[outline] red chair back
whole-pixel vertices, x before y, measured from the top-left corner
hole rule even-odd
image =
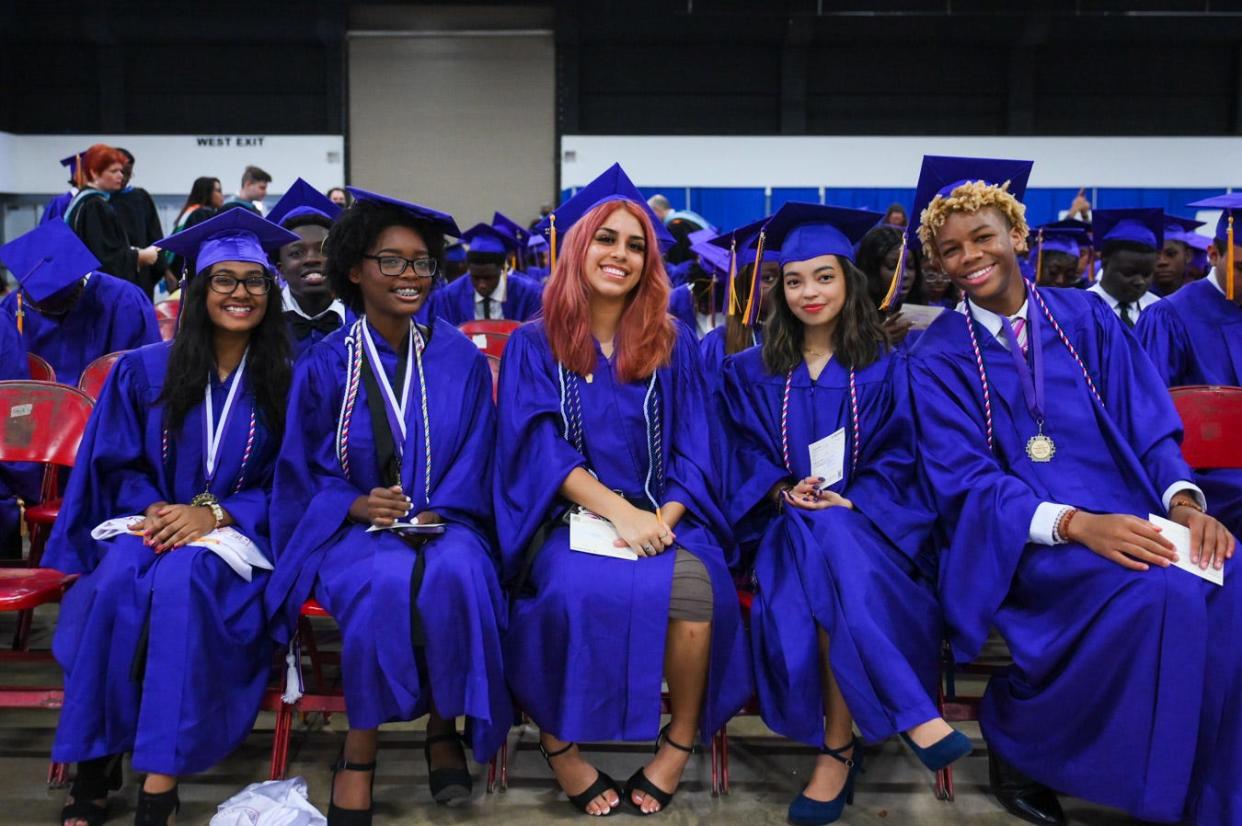
[[[496,319],[494,320],[480,320],[468,321],[460,325],[459,329],[473,341],[485,354],[499,358],[502,354],[510,334],[520,326],[520,322],[510,320]]]
[[[89,364],[84,370],[77,387],[93,399],[97,399],[109,374],[116,363],[126,351],[119,351],[101,356]]]
[[[155,313],[162,340],[167,341],[173,338],[177,328],[181,301],[169,299],[155,305]]]
[[[3,381],[0,385],[0,462],[36,462],[72,467],[93,407],[93,399],[75,387],[31,381]]]
[[[56,376],[54,368],[43,358],[33,353],[27,353],[28,368],[32,381],[51,382],[56,382]]]
[[[500,357],[489,353],[486,355],[491,372],[492,378],[493,394],[493,402],[497,401],[500,370]]]
[[[1185,433],[1182,449],[1187,463],[1197,470],[1224,469],[1242,469],[1242,387],[1188,386],[1170,388],[1173,401],[1182,419]]]

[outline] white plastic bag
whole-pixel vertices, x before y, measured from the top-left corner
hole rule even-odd
[[[210,826],[327,826],[326,818],[309,802],[306,781],[301,776],[282,781],[270,781],[252,784],[219,806],[217,812],[210,822]]]

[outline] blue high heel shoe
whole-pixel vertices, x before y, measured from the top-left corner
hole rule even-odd
[[[919,747],[904,731],[900,736],[926,768],[933,772],[937,772],[959,759],[973,752],[973,745],[967,736],[955,730],[927,748]]]
[[[791,803],[788,810],[788,821],[795,826],[825,826],[839,820],[847,803],[852,805],[854,794],[854,782],[856,774],[862,771],[862,757],[859,740],[855,737],[847,745],[837,749],[821,746],[820,753],[829,756],[845,765],[847,769],[847,777],[841,792],[831,801],[821,801],[813,800],[800,793]],[[845,757],[844,753],[853,749],[853,757]]]

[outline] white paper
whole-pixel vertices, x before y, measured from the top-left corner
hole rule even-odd
[[[429,523],[407,522],[396,521],[391,525],[386,527],[373,525],[369,526],[366,531],[367,533],[383,531],[400,531],[405,530],[413,533],[426,534],[440,534],[444,532],[447,523]]]
[[[627,560],[638,560],[637,555],[627,547],[618,548],[613,544],[620,538],[611,522],[595,514],[587,512],[575,512],[570,515],[570,546],[572,550],[581,552]]]
[[[484,334],[473,334],[472,339],[473,343],[481,350],[485,350],[488,345],[488,337]]]
[[[811,476],[823,478],[820,489],[825,489],[843,479],[843,466],[845,450],[845,429],[841,428],[830,435],[812,443],[809,447],[811,470]]]
[[[944,307],[902,303],[899,311],[903,318],[911,323],[913,329],[926,329],[945,309]]]
[[[226,527],[213,530],[193,542],[187,543],[186,547],[203,547],[216,554],[239,576],[247,582],[252,581],[252,569],[272,570],[272,566],[254,542],[233,527]],[[104,541],[123,534],[139,535],[136,526],[144,520],[141,515],[108,519],[92,530],[91,537],[97,541]]]
[[[306,781],[301,776],[282,781],[270,781],[252,784],[220,805],[208,826],[326,826],[327,820],[309,801]]]
[[[1224,568],[1218,569],[1211,565],[1206,569],[1202,569],[1195,563],[1191,562],[1190,530],[1179,524],[1154,514],[1149,514],[1149,522],[1161,529],[1162,536],[1167,539],[1174,545],[1178,558],[1174,566],[1215,584],[1223,586],[1224,574]]]

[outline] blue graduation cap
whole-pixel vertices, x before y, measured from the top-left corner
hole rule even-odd
[[[527,243],[531,233],[519,224],[498,211],[493,214],[492,227],[515,241],[517,247],[524,247]]]
[[[742,268],[755,262],[757,251],[756,243],[759,233],[772,216],[766,216],[758,220],[713,237],[709,243],[727,249],[737,247],[737,267]],[[765,239],[763,255],[763,263],[779,263],[780,250],[770,239]]]
[[[0,261],[7,266],[19,283],[21,290],[35,303],[41,302],[72,285],[100,266],[100,262],[70,228],[61,220],[47,222],[0,247]]]
[[[1046,252],[1057,252],[1079,257],[1083,246],[1091,246],[1091,224],[1074,219],[1064,219],[1039,226],[1034,229],[1037,237],[1036,247],[1037,269],[1039,268],[1039,257]]]
[[[193,275],[205,270],[214,264],[224,261],[240,261],[257,264],[270,271],[271,265],[266,251],[275,250],[286,244],[298,241],[297,235],[245,209],[229,209],[205,221],[155,242],[156,246],[194,262]]]
[[[856,245],[867,231],[882,221],[884,215],[876,212],[801,202],[787,202],[764,224],[765,246],[768,240],[780,249],[779,262],[782,266],[792,262],[803,261],[823,255],[837,255],[853,261]]]
[[[1235,295],[1235,239],[1234,212],[1242,209],[1242,193],[1226,193],[1191,203],[1187,206],[1219,208],[1223,210],[1216,227],[1215,239],[1226,243],[1226,258],[1223,264],[1226,275],[1226,294],[1229,300],[1233,302]]]
[[[1034,161],[925,155],[920,172],[908,234],[911,242],[916,242],[924,211],[938,197],[948,197],[955,189],[964,184],[979,181],[989,185],[1005,188],[1019,201],[1023,199]]]
[[[527,250],[539,250],[548,247],[548,241],[543,235],[536,233],[531,233],[529,238],[526,243]]]
[[[408,212],[421,220],[426,221],[434,226],[446,235],[460,238],[461,232],[451,215],[426,207],[348,185],[345,189],[358,201],[382,204],[399,208]]]
[[[1206,222],[1184,217],[1166,214],[1164,216],[1164,236],[1166,241],[1171,240],[1177,241],[1192,247],[1200,238],[1204,242],[1209,241],[1206,237],[1197,232],[1198,228],[1204,226]]]
[[[267,215],[267,219],[273,223],[282,226],[293,219],[309,215],[317,216],[332,222],[340,213],[342,208],[299,176]]]
[[[492,254],[504,256],[516,249],[517,245],[515,239],[503,232],[485,223],[479,223],[462,233],[461,238],[468,246],[468,254]]]
[[[466,259],[466,248],[464,244],[458,242],[446,245],[445,252],[445,258],[446,262],[464,262]]]
[[[1129,208],[1127,209],[1097,209],[1093,211],[1093,232],[1095,245],[1102,250],[1114,243],[1124,242],[1159,249],[1163,246],[1165,217],[1162,208]]]
[[[618,163],[614,163],[598,177],[586,185],[536,225],[534,232],[549,237],[554,259],[557,251],[556,237],[553,233],[563,235],[584,215],[603,203],[627,199],[645,210],[654,225],[657,242],[662,249],[674,244],[675,240]]]
[[[80,151],[76,153],[60,160],[59,164],[64,167],[69,171],[70,178],[76,181],[78,178],[78,169],[85,151]]]
[[[716,275],[727,276],[730,271],[730,266],[732,257],[730,251],[707,240],[702,239],[691,243],[690,249],[699,259],[702,265]]]

